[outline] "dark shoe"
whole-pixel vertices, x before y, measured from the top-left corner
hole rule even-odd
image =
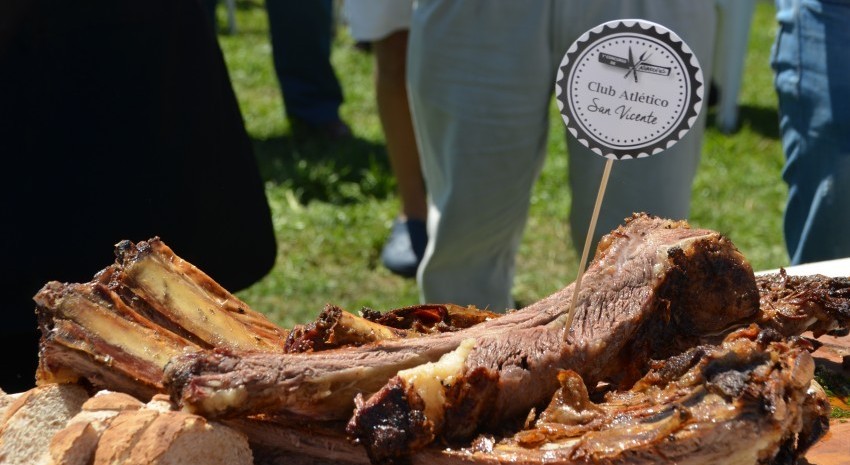
[[[710,81],[708,98],[707,100],[709,108],[713,108],[717,106],[720,100],[720,92],[721,90],[717,84],[712,80]]]
[[[405,220],[395,219],[389,237],[382,250],[381,259],[384,266],[392,272],[403,277],[415,277],[419,265],[422,259],[427,243],[427,233],[424,221],[412,219]]]

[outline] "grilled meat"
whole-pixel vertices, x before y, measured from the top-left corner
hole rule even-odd
[[[776,465],[794,463],[828,430],[829,405],[823,391],[811,381],[814,366],[808,341],[799,338],[783,339],[777,332],[752,326],[734,332],[718,345],[701,345],[666,360],[653,362],[651,370],[629,390],[596,390],[589,392],[579,374],[567,369],[558,373],[559,386],[548,405],[527,416],[528,423],[521,431],[505,437],[483,434],[468,443],[425,448],[407,458],[414,465],[448,465],[456,463],[538,465],[546,463],[557,465],[671,464],[700,465],[711,463]],[[387,460],[352,445],[334,424],[282,420],[278,422],[238,419],[228,423],[247,433],[252,440],[258,463],[269,465],[334,463],[363,465]]]
[[[629,390],[607,392],[602,402],[592,403],[581,378],[573,371],[559,372],[560,388],[531,427],[498,442],[482,436],[469,447],[451,451],[451,455],[468,457],[477,462],[529,464],[553,463],[572,464],[657,464],[661,456],[666,463],[688,464],[723,463],[793,463],[824,433],[828,423],[829,407],[823,391],[811,386],[814,364],[805,341],[798,339],[785,341],[769,330],[763,331],[754,326],[730,335],[720,346],[698,346],[684,353],[656,363],[650,371]]]
[[[322,352],[321,358],[306,354],[238,353],[224,351],[191,353],[174,359],[166,369],[166,379],[174,400],[185,408],[213,416],[231,416],[262,412],[288,412],[320,419],[344,419],[350,417],[355,395],[375,393],[402,370],[427,366],[466,344],[470,349],[456,353],[459,362],[445,374],[462,383],[466,373],[477,369],[499,387],[467,393],[464,406],[488,414],[474,421],[475,425],[501,425],[525,416],[529,409],[546,402],[557,387],[556,371],[567,368],[577,371],[589,383],[606,380],[629,385],[641,375],[650,358],[691,347],[699,335],[722,330],[729,322],[747,319],[758,313],[758,293],[751,267],[729,241],[715,232],[690,228],[684,223],[639,215],[610,235],[586,273],[571,333],[565,334],[564,323],[572,294],[572,286],[524,309],[462,330],[410,339],[386,340],[362,346]],[[431,411],[435,416],[446,407],[437,405]],[[437,431],[442,418],[431,417]]]
[[[421,305],[380,313],[366,309],[360,317],[329,305],[314,323],[287,330],[275,326],[155,239],[135,244],[124,241],[117,248],[118,261],[84,284],[48,283],[36,297],[42,333],[40,381],[82,380],[93,385],[147,397],[167,389],[177,405],[209,417],[229,418],[267,448],[283,450],[286,442],[262,441],[275,435],[313,445],[301,451],[305,464],[331,457],[322,447],[345,449],[338,441],[345,431],[368,455],[352,455],[352,461],[450,461],[463,457],[482,462],[618,463],[647,456],[650,449],[676,455],[677,451],[692,450],[696,457],[722,457],[708,443],[712,426],[698,413],[716,408],[729,414],[723,430],[760,430],[768,439],[733,457],[748,464],[757,447],[760,462],[796,457],[824,431],[823,401],[814,392],[798,395],[806,376],[805,344],[793,336],[809,330],[819,334],[845,334],[850,326],[850,280],[820,277],[754,276],[748,263],[729,240],[716,232],[692,228],[686,223],[637,214],[604,238],[583,280],[572,328],[564,328],[574,291],[572,285],[528,307],[502,316],[452,305]],[[708,366],[723,368],[721,377],[706,375]],[[769,408],[759,411],[752,396],[759,396]],[[770,358],[774,371],[755,368]],[[607,398],[599,400],[598,386],[607,386]],[[771,419],[781,408],[791,416]],[[624,441],[606,442],[600,432]],[[440,452],[433,442],[454,447]],[[630,421],[615,424],[613,415]],[[777,401],[780,389],[789,394]]]
[[[162,390],[163,368],[170,359],[185,351],[223,347],[241,350],[260,350],[268,352],[282,352],[287,332],[225,290],[202,271],[177,256],[158,238],[136,244],[123,241],[116,246],[117,262],[97,274],[91,282],[82,284],[47,283],[34,298],[42,334],[38,382],[66,382],[82,379],[97,387],[123,391],[145,399]]]

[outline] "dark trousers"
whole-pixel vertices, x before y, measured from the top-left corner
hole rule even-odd
[[[338,110],[343,101],[342,90],[330,61],[333,19],[333,9],[332,0],[266,0],[275,69],[281,89],[288,117],[313,125],[325,124],[339,119]]]

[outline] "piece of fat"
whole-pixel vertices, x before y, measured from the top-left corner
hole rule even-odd
[[[413,390],[424,402],[426,415],[431,421],[438,423],[442,421],[444,415],[445,393],[446,389],[454,384],[463,372],[465,362],[475,345],[475,339],[464,339],[455,350],[445,354],[436,362],[431,362],[398,372],[398,377],[403,380],[408,388]]]
[[[655,263],[653,266],[653,277],[656,281],[662,278],[667,272],[671,265],[669,258],[669,251],[674,248],[689,249],[695,242],[709,238],[712,234],[706,234],[685,239],[671,245],[667,245],[660,247],[656,250],[656,258]]]
[[[246,388],[240,385],[240,386],[216,390],[210,393],[210,395],[202,401],[201,411],[208,412],[224,412],[230,408],[237,407],[244,403],[248,396],[248,392]],[[195,413],[193,408],[189,405],[185,405],[182,410],[191,413]]]

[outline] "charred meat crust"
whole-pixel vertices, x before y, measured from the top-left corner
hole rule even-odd
[[[425,402],[412,386],[397,376],[392,378],[381,391],[365,400],[361,394],[355,400],[355,411],[366,413],[353,415],[346,428],[346,432],[356,443],[366,446],[367,453],[373,463],[389,463],[402,462],[413,451],[423,449],[436,438],[435,430],[439,430],[441,439],[447,444],[463,444],[479,430],[481,421],[486,422],[489,416],[488,408],[495,398],[498,378],[492,371],[478,367],[447,388],[444,418],[437,420],[427,417]],[[519,426],[508,423],[500,425],[507,431],[514,430]]]
[[[601,403],[589,401],[580,378],[573,372],[560,372],[561,387],[550,404],[530,427],[501,440],[481,436],[469,447],[449,451],[449,455],[480,463],[555,464],[654,464],[660,461],[692,465],[704,463],[794,463],[824,431],[828,410],[822,408],[823,397],[808,388],[813,374],[813,363],[804,340],[765,342],[754,325],[731,335],[719,346],[699,346],[665,361],[661,361],[629,390],[609,392]],[[735,379],[734,388],[723,384]]]
[[[361,311],[362,316],[356,316],[336,306],[328,304],[316,320],[308,324],[296,326],[290,333],[285,344],[285,352],[291,353],[315,352],[344,347],[355,347],[380,341],[418,337],[424,335],[458,331],[491,319],[499,318],[499,314],[479,310],[473,307],[464,307],[448,304],[424,304],[400,308],[383,313],[366,308]]]
[[[758,323],[763,327],[774,328],[785,336],[798,335],[808,330],[813,332],[816,338],[826,333],[837,337],[850,334],[850,278],[828,278],[824,276],[790,276],[782,269],[779,273],[759,276],[757,280],[761,296],[761,317]]]
[[[447,465],[459,463],[533,465],[548,463],[559,465],[592,464],[596,465],[677,463],[683,465],[703,465],[707,463],[759,463],[776,465],[792,463],[803,455],[810,444],[824,434],[829,410],[824,397],[805,387],[811,375],[807,341],[800,339],[784,340],[749,326],[719,345],[703,345],[668,360],[655,362],[651,371],[628,391],[609,391],[603,398],[589,399],[582,379],[574,372],[559,372],[559,388],[548,407],[538,415],[531,415],[525,428],[515,435],[499,436],[481,435],[468,445],[434,444],[407,458],[373,456],[372,462]],[[348,443],[338,428],[319,429],[317,422],[278,428],[244,419],[228,421],[283,459],[272,463],[341,463],[347,460],[362,465],[370,461],[362,449]],[[748,384],[738,397],[729,396],[720,390],[713,394],[707,387],[711,379],[725,378],[746,378]]]
[[[291,353],[316,352],[342,347],[358,346],[382,340],[404,338],[412,335],[404,331],[376,324],[364,318],[353,315],[336,306],[328,304],[315,321],[306,325],[299,325],[293,328],[286,340],[284,347],[284,352]]]
[[[353,417],[346,427],[346,432],[358,443],[368,443],[367,453],[372,463],[391,463],[395,460],[406,457],[411,449],[417,450],[432,442],[434,438],[433,423],[428,420],[424,412],[425,404],[421,397],[398,378],[393,378],[387,385],[380,400],[373,398],[367,401],[359,394],[354,402],[358,409],[364,407],[369,414]]]
[[[722,335],[726,329],[738,322],[752,320],[759,312],[759,294],[751,268],[740,263],[741,257],[728,253],[732,246],[728,239],[718,235],[717,240],[695,241],[687,252],[678,246],[669,250],[670,269],[655,291],[654,309],[646,313],[646,318],[623,351],[619,366],[624,368],[617,384],[627,388],[646,371],[647,366],[634,363],[635,359],[642,360],[664,359],[687,350],[710,334]]]
[[[619,229],[588,269],[577,307],[574,330],[565,343],[563,324],[550,324],[500,333],[479,335],[459,377],[461,381],[475,373],[488,375],[478,380],[479,389],[468,392],[463,401],[464,410],[480,416],[466,416],[464,427],[448,430],[449,422],[433,420],[434,436],[446,440],[467,440],[477,431],[503,432],[506,427],[520,428],[529,409],[544,407],[557,388],[557,372],[562,369],[574,369],[591,387],[602,380],[626,389],[644,373],[650,360],[682,351],[698,343],[703,334],[722,330],[730,323],[751,317],[758,312],[758,293],[751,268],[730,242],[717,233],[682,227],[681,222],[668,223],[641,216]],[[368,419],[358,420],[357,416],[375,417],[368,410],[386,408],[380,402],[398,399],[382,389],[354,412],[354,421],[364,426]],[[549,305],[554,300],[566,303],[556,311],[546,307],[543,311],[564,313],[569,298],[562,295],[545,300]],[[448,386],[444,386],[443,417],[459,404],[449,404]],[[360,437],[367,450],[379,447]],[[532,307],[521,312],[539,312]]]
[[[500,317],[500,314],[478,309],[473,306],[466,307],[450,304],[420,304],[396,309],[383,313],[364,308],[363,317],[379,324],[393,328],[410,330],[423,334],[442,332],[449,332],[467,328],[486,321]]]

